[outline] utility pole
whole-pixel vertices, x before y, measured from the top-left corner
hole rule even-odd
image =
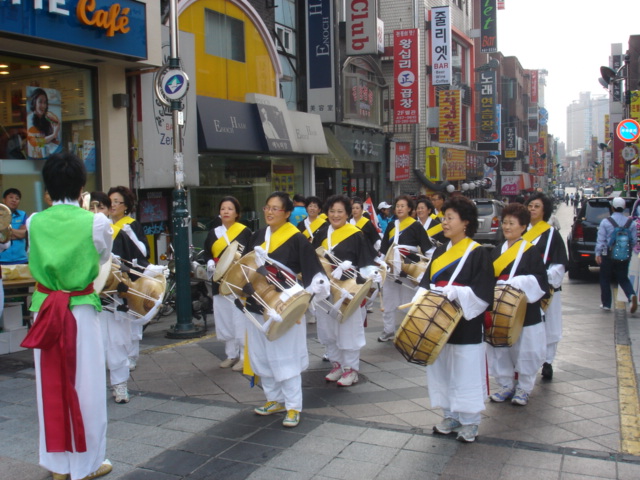
[[[169,63],[164,65],[156,78],[156,93],[160,101],[164,104],[171,107],[172,119],[174,171],[175,187],[173,193],[173,213],[172,217],[173,235],[173,244],[175,256],[176,291],[176,303],[177,323],[171,326],[166,334],[166,338],[179,338],[183,339],[200,337],[206,333],[204,329],[193,324],[190,285],[191,268],[190,264],[188,230],[190,223],[190,216],[188,211],[184,186],[184,160],[182,150],[182,139],[181,128],[184,123],[182,99],[186,94],[189,86],[189,81],[186,73],[181,70],[178,50],[178,33],[177,0],[170,0],[170,54]]]

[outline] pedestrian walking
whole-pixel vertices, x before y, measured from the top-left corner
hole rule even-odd
[[[596,261],[600,266],[601,308],[610,312],[612,303],[611,278],[615,277],[618,284],[623,290],[631,304],[630,313],[634,313],[637,309],[637,296],[629,279],[628,272],[632,249],[637,239],[637,227],[634,219],[623,214],[626,203],[623,198],[618,197],[613,199],[612,204],[613,212],[611,216],[601,221],[597,235],[596,252]]]

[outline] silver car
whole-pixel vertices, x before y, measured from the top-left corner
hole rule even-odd
[[[489,243],[494,245],[498,245],[504,241],[504,237],[501,227],[501,216],[504,205],[501,201],[490,199],[473,199],[478,209],[478,218],[479,224],[477,233],[473,238],[480,243]]]

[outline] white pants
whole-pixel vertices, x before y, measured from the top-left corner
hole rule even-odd
[[[562,291],[556,291],[553,296],[545,314],[545,324],[547,351],[545,362],[549,363],[553,363],[557,350],[557,346],[562,337],[562,331],[563,323],[561,306],[562,304]]]
[[[463,425],[479,425],[482,417],[481,413],[474,413],[452,412],[443,408],[443,416],[446,418],[453,418],[458,421]]]
[[[487,354],[490,374],[495,378],[498,384],[504,387],[514,387],[514,378],[515,372],[518,372],[518,387],[528,393],[533,390],[537,373],[543,362],[546,350],[545,324],[541,322],[534,325],[524,327],[520,337],[516,343],[510,347],[497,347],[487,346]]]
[[[282,381],[277,381],[272,377],[260,377],[261,384],[263,388],[267,401],[276,401],[284,405],[287,410],[295,410],[300,412],[302,409],[302,396],[301,375],[296,376]]]
[[[213,296],[215,326],[216,330],[216,337],[225,342],[225,353],[228,358],[244,358],[245,320],[241,311],[229,299],[222,295],[218,294]]]
[[[128,347],[128,357],[137,360],[139,356],[140,346],[140,342],[143,336],[143,325],[133,324],[132,322],[131,329],[131,341]]]
[[[113,385],[119,384],[127,381],[130,376],[128,355],[129,349],[129,344],[131,341],[130,326],[126,317],[119,315],[115,316],[113,312],[103,309],[98,315],[102,332],[104,348],[106,355],[107,368],[109,369],[110,379],[110,384]]]
[[[82,453],[74,452],[47,452],[46,448],[42,396],[41,370],[40,365],[41,349],[34,349],[38,415],[40,427],[39,434],[39,462],[42,467],[52,472],[71,475],[71,480],[82,479],[99,468],[105,459],[106,445],[107,413],[105,389],[106,379],[104,350],[100,324],[94,307],[89,305],[81,305],[73,308],[72,313],[76,319],[77,329],[76,351],[77,361],[75,384],[84,425],[87,451]],[[37,321],[37,313],[33,321]]]
[[[382,313],[384,329],[384,333],[395,333],[398,324],[397,317],[397,313],[402,313],[403,317],[406,315],[406,311],[402,311],[398,310],[398,306],[411,302],[416,290],[417,289],[396,283],[392,276],[388,276],[383,285],[383,299],[382,303],[385,311]]]

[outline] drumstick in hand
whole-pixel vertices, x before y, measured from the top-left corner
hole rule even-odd
[[[380,311],[383,312],[385,311],[383,303],[383,289],[381,284],[379,282],[378,285],[380,304]]]

